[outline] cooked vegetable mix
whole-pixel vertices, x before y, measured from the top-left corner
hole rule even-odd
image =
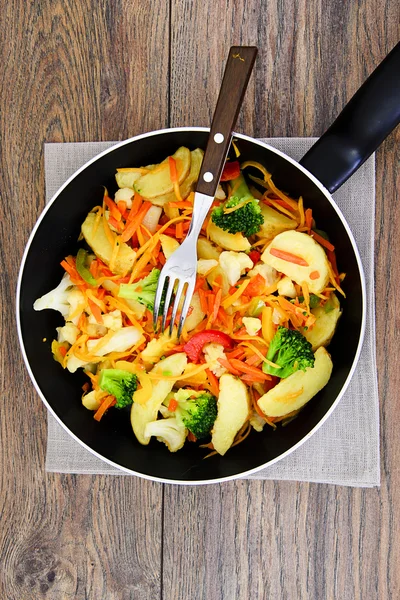
[[[203,150],[182,147],[158,164],[117,169],[116,178],[118,189],[112,198],[105,189],[102,200],[87,216],[82,225],[82,238],[87,245],[61,262],[64,273],[58,286],[34,302],[34,310],[52,309],[60,312],[64,320],[51,347],[54,359],[73,374],[80,367],[88,376],[81,402],[99,421],[115,408],[130,411],[132,429],[139,443],[147,445],[153,436],[175,453],[188,442],[198,442],[212,454],[223,454],[244,440],[251,431],[261,432],[266,425],[276,428],[278,422],[287,423],[328,383],[333,366],[326,347],[333,337],[341,312],[339,294],[345,296],[341,286],[345,275],[337,270],[334,246],[325,233],[317,229],[311,210],[303,206],[303,199],[294,200],[275,187],[270,175],[260,163],[232,161],[226,162],[213,205],[206,219],[198,241],[197,281],[188,316],[179,340],[174,326],[171,336],[153,330],[154,299],[161,268],[186,237],[193,209],[193,190],[201,168]],[[170,307],[166,325],[171,323]]]

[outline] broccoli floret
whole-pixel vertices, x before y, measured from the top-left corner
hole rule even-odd
[[[276,376],[280,378],[285,378],[298,370],[305,370],[309,367],[313,368],[315,359],[310,342],[297,330],[290,330],[280,325],[270,344],[266,358],[279,366],[279,368],[272,367],[267,363],[263,363],[263,371],[268,374]]]
[[[100,374],[99,385],[101,389],[116,397],[116,408],[123,408],[132,404],[132,397],[137,388],[137,376],[131,372],[119,369],[103,369]]]
[[[135,300],[144,305],[152,312],[154,312],[154,305],[156,292],[160,273],[159,269],[154,268],[147,276],[135,283],[129,284],[120,284],[119,297]],[[165,293],[161,303],[161,310],[162,310],[165,297]]]
[[[198,439],[206,438],[209,435],[217,416],[217,400],[211,393],[204,391],[194,397],[184,400],[180,400],[179,392],[174,396],[178,402],[178,407],[176,410],[177,417],[181,419],[186,428]]]
[[[246,237],[253,235],[259,231],[264,219],[257,199],[253,197],[242,174],[238,178],[232,181],[232,188],[235,194],[229,198],[225,203],[218,207],[214,208],[211,219],[217,226],[230,233],[234,234],[239,232],[243,233]],[[229,209],[237,206],[241,207],[231,212],[225,212]]]

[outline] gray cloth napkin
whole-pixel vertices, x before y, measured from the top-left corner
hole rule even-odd
[[[374,301],[374,232],[375,200],[375,157],[371,157],[348,182],[334,194],[335,200],[343,212],[354,234],[361,256],[367,280],[367,322],[364,344],[356,371],[346,392],[333,413],[314,435],[282,460],[248,477],[254,479],[294,480],[364,487],[380,486],[379,427],[379,407],[376,371]],[[102,460],[84,448],[61,427],[52,415],[48,413],[48,435],[46,469],[51,472],[91,474],[127,474]],[[45,144],[45,163],[46,197],[48,202],[63,183],[80,167],[93,157],[113,145],[116,142],[94,142],[90,143]],[[298,161],[315,141],[311,138],[273,138],[265,141]]]

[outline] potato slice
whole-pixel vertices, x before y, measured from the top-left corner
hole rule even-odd
[[[134,182],[134,189],[143,197],[150,200],[156,197],[173,191],[173,184],[171,180],[169,162],[167,158],[154,169],[142,176]],[[173,156],[176,162],[178,182],[180,185],[190,172],[191,154],[188,148],[180,147]]]
[[[190,304],[192,311],[186,319],[185,322],[185,327],[188,332],[192,330],[205,318],[205,314],[201,308],[200,297],[198,293],[199,292],[195,292],[192,297]]]
[[[166,259],[167,259],[178,249],[180,245],[178,241],[176,239],[164,234],[160,234],[160,239],[162,250]]]
[[[105,233],[101,221],[94,234],[94,228],[96,217],[96,213],[90,212],[83,223],[81,228],[84,238],[95,254],[99,258],[108,266],[112,255],[113,248]],[[126,275],[131,269],[137,253],[125,243],[121,242],[114,268],[116,274]]]
[[[222,284],[222,297],[224,297],[228,294],[230,287],[231,287],[226,274],[219,264],[218,266],[213,269],[207,276],[207,281],[212,287],[217,276],[221,276]]]
[[[317,294],[321,293],[326,286],[329,280],[329,274],[328,263],[325,251],[312,237],[307,234],[296,231],[286,231],[276,236],[269,245],[261,256],[261,260],[265,263],[273,267],[278,271],[283,273],[300,285],[306,281],[310,292]],[[296,256],[304,260],[309,266],[302,266],[275,256],[270,252],[273,248]]]
[[[224,455],[231,446],[236,435],[249,417],[250,411],[250,400],[247,386],[239,379],[230,374],[223,374],[219,380],[220,386],[220,393],[218,399],[218,414],[212,430],[212,442],[215,449],[220,455]]]
[[[271,239],[284,231],[295,229],[297,227],[298,223],[294,220],[277,211],[261,202],[260,204],[261,212],[264,218],[264,222],[256,235],[261,238]]]
[[[199,237],[197,243],[197,250],[199,259],[204,259],[208,260],[210,259],[214,259],[218,261],[222,250],[214,245],[211,241],[203,237]]]
[[[193,192],[194,185],[198,179],[202,163],[204,152],[199,148],[191,151],[191,161],[189,174],[180,185],[180,192],[182,199],[186,199],[192,190]],[[163,206],[168,203],[176,201],[177,199],[174,191],[150,199],[151,202],[159,206]]]
[[[159,380],[154,383],[151,398],[144,404],[135,403],[135,393],[133,396],[133,402],[131,410],[131,424],[136,437],[141,444],[147,445],[151,438],[145,435],[145,429],[147,424],[157,419],[158,413],[161,405],[174,386],[175,381],[171,380]],[[165,371],[169,372],[178,379],[184,371],[187,364],[187,358],[185,353],[177,353],[162,360],[153,368],[151,372],[161,374]]]
[[[258,400],[258,405],[266,416],[275,417],[283,416],[302,407],[326,385],[330,378],[333,366],[329,353],[321,346],[315,353],[315,362],[313,368],[308,368],[304,371],[299,370],[281,381]]]
[[[327,304],[323,306],[318,306],[310,311],[316,317],[316,321],[312,329],[307,330],[301,329],[301,331],[306,338],[312,345],[312,350],[314,351],[321,346],[326,346],[330,343],[336,328],[341,313],[339,300],[335,294],[332,294]]]
[[[237,252],[250,250],[251,246],[247,238],[241,233],[232,234],[222,229],[213,223],[211,219],[210,220],[207,229],[207,234],[210,239],[216,244],[224,249],[228,250],[237,251]]]

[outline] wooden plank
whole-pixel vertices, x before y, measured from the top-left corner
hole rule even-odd
[[[28,2],[20,0],[0,0],[1,45],[0,154],[2,219],[1,320],[1,377],[0,532],[0,598],[15,600],[104,598],[114,600],[159,598],[160,594],[162,486],[134,478],[48,475],[44,472],[46,428],[46,412],[30,382],[17,347],[14,319],[14,293],[19,264],[28,235],[44,205],[43,143],[53,141],[82,141],[121,138],[168,124],[168,52],[168,5],[161,0],[144,0],[136,3],[84,0]]]
[[[347,600],[367,598],[397,598],[400,586],[398,537],[400,524],[400,509],[398,496],[400,447],[397,424],[399,377],[396,329],[393,325],[397,317],[396,284],[400,275],[400,262],[395,249],[400,216],[398,167],[400,132],[396,131],[377,153],[377,329],[378,369],[381,398],[383,477],[381,490],[365,490],[304,483],[241,481],[201,488],[165,487],[163,594],[164,598],[229,599],[242,598],[304,600],[323,598]],[[361,3],[336,3],[312,1],[291,3],[276,0],[265,5],[253,1],[195,3],[174,1],[172,10],[171,99],[171,125],[209,125],[217,95],[228,47],[232,44],[257,44],[260,50],[258,63],[247,93],[237,129],[254,136],[304,136],[321,134],[375,66],[397,42],[399,37],[398,4],[392,1]]]

